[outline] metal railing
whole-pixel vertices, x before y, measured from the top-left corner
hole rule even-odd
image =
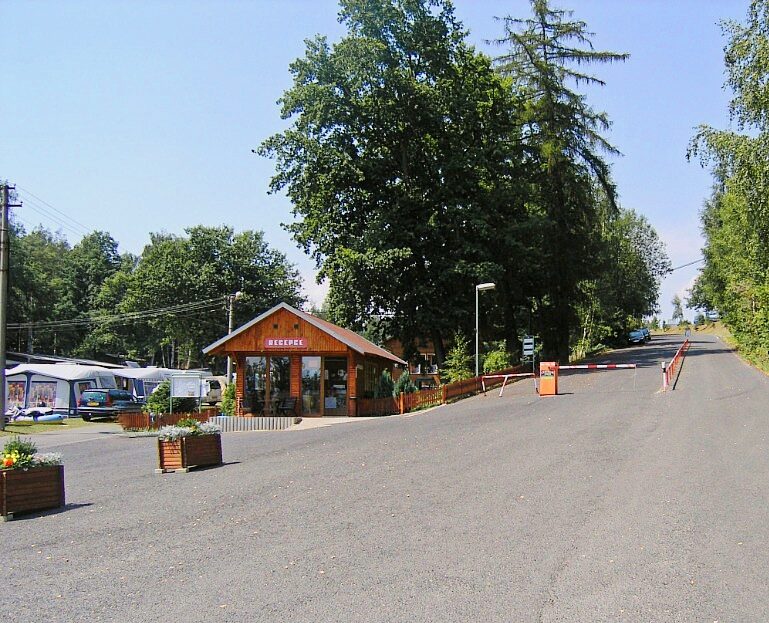
[[[679,348],[672,360],[668,363],[662,362],[663,384],[662,390],[665,391],[670,388],[675,388],[675,384],[678,374],[680,371],[686,353],[690,347],[691,343],[687,338]]]

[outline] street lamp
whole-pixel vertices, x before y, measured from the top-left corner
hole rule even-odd
[[[476,319],[475,336],[475,376],[479,377],[479,292],[481,291],[490,290],[495,288],[495,283],[491,282],[475,285],[475,315]]]
[[[244,293],[238,291],[233,294],[226,295],[226,306],[228,317],[228,334],[231,334],[233,330],[234,316],[234,302],[242,297]],[[232,361],[230,355],[227,355],[227,368],[226,372],[227,384],[230,384],[232,380]]]

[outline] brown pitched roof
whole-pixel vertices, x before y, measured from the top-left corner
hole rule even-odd
[[[403,360],[352,331],[338,326],[305,312],[299,310],[285,303],[280,303],[221,339],[204,348],[202,352],[206,354],[223,345],[229,340],[252,327],[280,309],[285,309],[346,345],[350,348],[363,355],[371,355],[381,357],[403,365],[408,365]]]

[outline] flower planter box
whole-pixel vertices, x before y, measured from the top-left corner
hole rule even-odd
[[[0,515],[5,520],[12,519],[14,514],[26,513],[57,508],[65,506],[64,470],[62,465],[32,467],[26,470],[22,469],[9,469],[0,471]]]
[[[166,441],[158,440],[159,468],[157,472],[161,473],[173,471],[180,472],[186,472],[192,467],[198,467],[218,465],[222,464],[221,434],[206,435],[188,436],[172,441]]]

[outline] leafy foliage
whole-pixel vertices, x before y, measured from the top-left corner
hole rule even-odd
[[[282,116],[293,121],[289,129],[264,141],[260,153],[276,159],[276,173],[271,184],[272,192],[285,190],[292,201],[297,219],[289,228],[298,243],[317,260],[320,278],[329,277],[329,320],[361,330],[372,313],[390,316],[389,330],[406,344],[421,336],[431,335],[442,358],[443,336],[471,323],[473,286],[493,268],[487,243],[499,223],[494,210],[501,206],[521,206],[508,195],[517,158],[510,158],[517,134],[513,94],[493,70],[489,60],[465,44],[464,33],[449,2],[442,0],[392,0],[376,3],[354,0],[342,0],[340,18],[348,34],[332,46],[321,35],[307,42],[305,56],[292,63],[293,86],[282,97]]]
[[[379,398],[390,397],[394,395],[394,390],[395,384],[389,371],[384,370],[379,377],[377,385],[374,390],[374,398]]]
[[[765,360],[769,342],[769,101],[765,79],[769,71],[769,1],[751,0],[745,25],[730,21],[721,24],[728,41],[725,50],[727,85],[734,92],[729,108],[737,130],[720,130],[701,125],[690,144],[689,157],[699,157],[703,165],[712,165],[715,182],[713,191],[701,214],[702,229],[707,243],[704,249],[705,265],[690,293],[689,306],[703,310],[718,310],[722,320],[729,328],[740,348]]]
[[[483,372],[488,374],[506,369],[512,366],[513,356],[507,351],[506,341],[502,340],[497,344],[495,348],[487,353],[483,360]]]
[[[193,398],[174,398],[172,405],[170,401],[171,385],[170,380],[164,380],[147,398],[146,403],[142,409],[146,412],[157,414],[163,414],[168,413],[172,406],[173,413],[179,413],[192,412],[198,410],[198,401]]]
[[[531,175],[533,194],[530,209],[540,217],[544,244],[538,262],[542,286],[538,298],[544,355],[568,362],[571,331],[577,323],[576,305],[581,299],[580,282],[599,276],[594,259],[601,254],[601,225],[617,210],[615,190],[608,164],[602,160],[600,153],[618,154],[617,150],[602,137],[601,133],[609,129],[610,123],[605,113],[595,112],[586,102],[585,97],[572,90],[569,85],[604,85],[603,81],[583,70],[588,64],[624,61],[628,55],[593,49],[586,23],[571,19],[572,12],[550,8],[548,0],[531,0],[532,17],[525,19],[507,17],[502,19],[506,34],[496,42],[509,50],[495,60],[500,72],[511,78],[513,87],[522,91],[526,104],[523,110],[524,134],[527,152],[536,164]]]
[[[36,350],[97,359],[106,355],[118,355],[173,367],[190,367],[194,364],[211,364],[201,360],[200,349],[226,333],[225,295],[239,291],[243,294],[235,306],[235,322],[240,324],[281,301],[301,306],[299,274],[283,255],[268,246],[261,232],[247,231],[236,233],[229,227],[190,227],[185,237],[154,233],[140,257],[119,253],[117,242],[106,232],[92,232],[71,248],[62,236],[39,227],[28,234],[20,225],[11,224],[10,300],[9,323],[33,323],[33,327],[10,328],[9,344],[23,350]],[[190,303],[191,309],[176,313],[145,315],[146,310],[172,307]],[[215,299],[221,300],[221,311],[212,310]],[[131,318],[118,322],[112,320],[115,315]],[[60,325],[49,325],[50,321],[61,321]],[[195,307],[202,300],[209,304]]]
[[[236,386],[235,382],[230,382],[226,387],[222,394],[221,409],[222,414],[229,416],[235,416],[236,400]]]
[[[684,319],[684,315],[682,307],[682,302],[680,297],[676,294],[671,301],[671,305],[673,306],[672,319],[675,321],[681,321]]]
[[[408,370],[405,370],[398,378],[394,385],[393,391],[393,395],[397,397],[401,393],[413,393],[417,391],[417,388],[410,376]]]
[[[459,332],[454,335],[453,345],[449,351],[441,371],[441,377],[444,382],[449,383],[472,378],[474,376],[473,367],[473,357],[470,352],[470,344],[469,339]]]
[[[590,64],[622,62],[628,55],[594,50],[586,24],[543,0],[531,0],[530,18],[503,17],[502,54],[494,61],[472,48],[449,0],[341,0],[340,20],[346,33],[334,44],[321,35],[307,41],[304,54],[289,66],[293,82],[280,101],[286,129],[263,142],[259,152],[276,160],[270,191],[287,193],[296,219],[287,227],[300,247],[313,258],[331,287],[322,312],[326,319],[362,332],[378,343],[395,336],[411,355],[422,338],[434,343],[437,362],[464,374],[457,350],[448,362],[446,336],[472,331],[474,285],[493,280],[497,289],[484,294],[480,333],[487,339],[515,342],[521,333],[537,335],[547,357],[563,360],[612,339],[656,309],[660,277],[670,267],[661,244],[650,224],[632,211],[620,211],[605,154],[619,153],[603,136],[611,126],[607,114],[593,110],[579,87],[604,85],[601,79],[585,71]],[[116,241],[106,232],[92,232],[72,249],[61,235],[38,229],[29,233],[13,222],[11,236],[10,322],[91,318],[90,327],[35,328],[31,347],[92,358],[111,353],[170,367],[216,366],[220,361],[202,359],[200,349],[226,332],[225,295],[244,292],[234,309],[236,326],[280,301],[301,305],[299,275],[283,254],[269,247],[260,231],[235,232],[231,227],[189,227],[182,236],[154,233],[139,257],[119,253]],[[759,219],[769,202],[760,168],[769,153],[760,140],[702,129],[694,150],[717,159],[729,192],[710,215],[720,224],[727,211],[750,205],[749,218]],[[729,25],[735,44],[729,49],[730,81],[739,94],[758,87],[764,62],[752,28]],[[713,308],[727,279],[714,258],[696,295]],[[720,245],[740,245],[762,257],[763,232],[740,232],[735,219]],[[733,114],[746,123],[766,123],[756,111],[763,97],[740,97],[732,104]],[[756,302],[761,298],[763,273],[747,266],[733,267]],[[144,315],[144,311],[209,300],[209,305],[183,313]],[[8,338],[24,351],[29,336],[22,327]],[[750,11],[755,22],[765,19],[765,2],[755,0]],[[117,323],[104,318],[128,313],[134,319]]]

